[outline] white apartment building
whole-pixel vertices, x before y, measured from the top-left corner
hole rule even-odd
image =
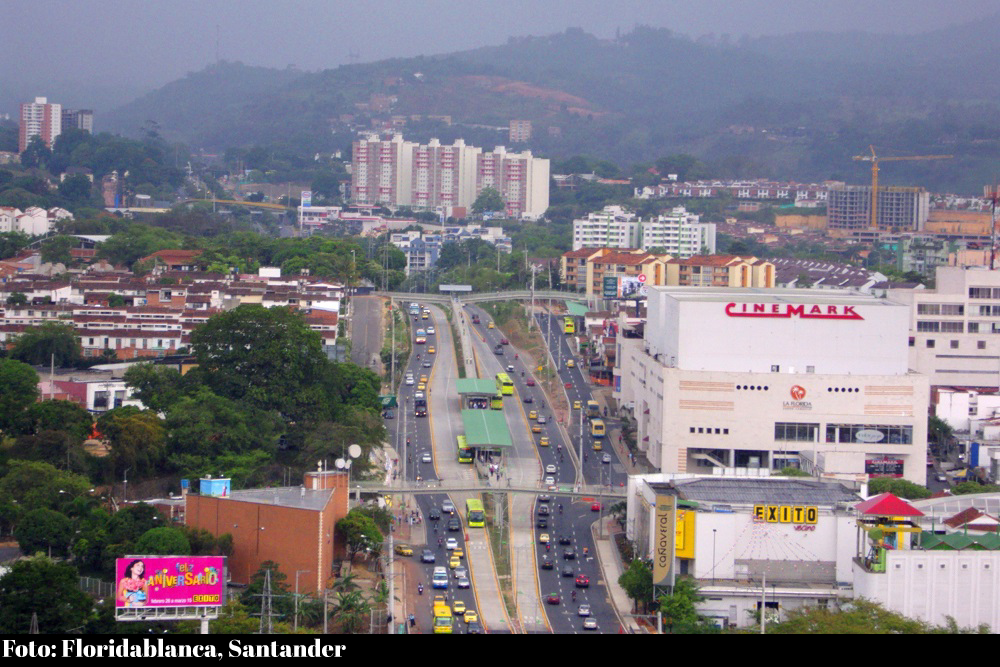
[[[412,172],[412,206],[429,210],[438,207],[460,207],[471,208],[476,198],[475,180],[470,176],[475,172],[478,155],[482,152],[479,147],[466,146],[463,140],[456,140],[452,146],[442,146],[438,139],[433,139],[426,145],[415,145],[413,149]]]
[[[412,202],[412,176],[413,150],[418,144],[404,141],[401,135],[397,134],[388,140],[381,140],[377,134],[372,134],[353,143],[352,177],[351,198],[354,204],[365,205],[409,206]]]
[[[636,215],[620,206],[612,205],[604,207],[603,211],[590,213],[586,219],[573,220],[573,251],[583,248],[638,248],[640,240],[640,222]]]
[[[908,371],[907,335],[909,310],[905,304],[844,292],[804,293],[800,290],[650,287],[648,291],[648,313],[644,340],[619,337],[613,395],[636,419],[640,449],[663,472],[711,473],[715,470],[797,467],[830,475],[889,475],[924,484],[926,476],[928,377]]]
[[[935,290],[889,290],[889,298],[910,304],[909,367],[929,377],[932,386],[1000,387],[1000,288],[1000,273],[983,267],[937,267]]]
[[[641,223],[641,246],[642,250],[662,249],[662,253],[669,254],[678,259],[684,259],[699,254],[714,254],[716,250],[716,225],[712,223],[702,223],[698,215],[687,212],[684,207],[676,207],[668,214],[659,216],[655,219]]]
[[[19,153],[23,153],[33,137],[39,136],[45,141],[45,145],[51,149],[62,130],[62,108],[60,104],[49,104],[46,97],[36,97],[34,103],[24,103],[20,105],[19,144]]]
[[[476,186],[476,196],[487,187],[497,190],[505,202],[505,212],[508,217],[522,219],[536,220],[542,217],[549,206],[549,182],[550,164],[548,159],[534,158],[529,150],[519,153],[508,153],[505,147],[499,145],[490,153],[483,152],[477,157]]]

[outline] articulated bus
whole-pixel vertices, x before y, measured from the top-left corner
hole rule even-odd
[[[499,391],[495,396],[491,398],[490,404],[490,408],[496,410],[503,410],[503,394]]]
[[[513,395],[514,384],[510,377],[505,373],[500,373],[496,375],[497,389],[503,395]]]
[[[485,514],[482,502],[479,498],[474,499],[469,499],[466,501],[467,521],[468,527],[472,528],[479,527],[484,527]]]
[[[575,334],[575,324],[573,318],[570,316],[564,316],[564,334]]]
[[[474,457],[472,448],[468,447],[466,436],[462,435],[457,436],[458,463],[473,463],[473,459]]]
[[[590,424],[591,436],[595,438],[601,438],[605,437],[605,425],[603,421],[599,419],[593,419]]]

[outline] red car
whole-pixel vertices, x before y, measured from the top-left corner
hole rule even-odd
[[[588,575],[581,574],[576,577],[575,582],[576,587],[581,588],[585,588],[589,587],[590,580]]]
[[[500,344],[505,345],[509,345],[509,340],[506,338],[501,338],[500,340]]]
[[[559,605],[561,601],[560,596],[556,593],[550,593],[546,598],[546,603],[552,605]]]
[[[601,503],[599,502],[593,502],[591,506],[591,510],[594,511],[601,511]]]
[[[526,382],[526,386],[531,387],[537,386],[533,378],[528,378]]]

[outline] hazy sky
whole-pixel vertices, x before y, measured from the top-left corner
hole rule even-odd
[[[349,52],[358,52],[361,61],[447,52],[503,43],[510,36],[545,35],[576,26],[604,38],[641,23],[695,36],[709,33],[753,36],[813,30],[833,31],[856,30],[885,33],[917,33],[976,19],[1000,10],[1000,0],[669,0],[235,0],[0,0],[4,37],[0,42],[0,84],[14,84],[17,90],[29,85],[41,96],[49,82],[101,83],[110,88],[151,89],[203,67],[216,59],[216,32],[221,59],[282,68],[292,63],[305,71],[333,67],[349,62]]]

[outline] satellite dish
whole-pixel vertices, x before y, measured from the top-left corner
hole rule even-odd
[[[345,467],[345,462],[343,458],[339,458],[335,460],[335,465],[337,469],[344,469]]]
[[[348,447],[348,453],[351,458],[357,458],[361,455],[362,451],[360,446],[356,444],[353,444]]]

